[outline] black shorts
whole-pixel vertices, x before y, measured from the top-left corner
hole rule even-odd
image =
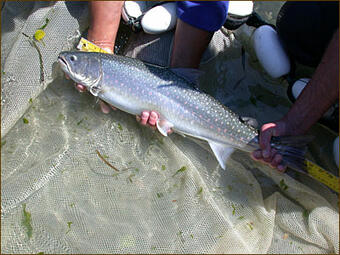
[[[276,25],[279,36],[284,46],[291,58],[302,64],[314,67],[318,65],[334,33],[339,25],[339,2],[330,2],[326,1],[318,2],[306,2],[286,2],[282,7],[278,15]]]

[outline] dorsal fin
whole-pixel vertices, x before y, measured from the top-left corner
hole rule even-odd
[[[186,80],[188,82],[194,84],[195,89],[196,88],[199,88],[199,79],[200,77],[204,72],[197,69],[191,68],[170,68],[170,69],[172,72]]]

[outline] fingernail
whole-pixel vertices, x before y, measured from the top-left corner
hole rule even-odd
[[[76,89],[80,92],[84,92],[85,90],[85,89],[82,85],[76,84]]]
[[[140,122],[140,124],[145,125],[146,125],[148,118],[149,117],[145,116],[145,114],[142,114]]]
[[[110,107],[105,104],[106,103],[100,102],[101,111],[106,114],[108,114],[110,111]]]
[[[103,107],[102,106],[101,110],[104,114],[108,114],[109,112],[109,110],[107,108]]]
[[[269,152],[267,151],[263,151],[262,154],[264,158],[268,158],[269,156]]]
[[[285,169],[286,168],[282,165],[278,165],[277,168],[280,172],[283,172]]]

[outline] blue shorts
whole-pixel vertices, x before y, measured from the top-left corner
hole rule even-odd
[[[210,32],[214,32],[220,29],[226,21],[227,18],[229,1],[177,1],[177,14],[178,18],[187,23],[193,26]]]

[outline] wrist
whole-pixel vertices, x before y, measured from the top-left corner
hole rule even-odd
[[[114,36],[110,37],[104,32],[94,30],[90,28],[88,32],[88,34],[87,39],[101,48],[106,50],[110,52],[111,53],[113,53],[115,44],[115,38]]]

